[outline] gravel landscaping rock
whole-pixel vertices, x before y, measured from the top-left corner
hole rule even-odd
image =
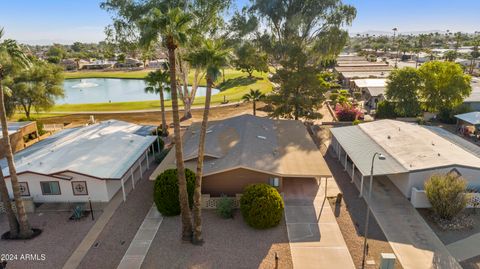
[[[203,210],[202,218],[205,243],[201,246],[195,246],[188,243],[182,243],[180,239],[181,227],[180,217],[165,217],[145,259],[142,268],[146,269],[155,268],[194,268],[198,269],[209,268],[275,268],[275,252],[279,256],[278,268],[293,268],[286,227],[283,219],[278,227],[264,230],[256,230],[248,226],[243,220],[239,211],[236,211],[234,219],[224,219],[215,214],[215,210]]]
[[[62,268],[63,265],[88,232],[95,222],[88,218],[77,221],[70,221],[71,212],[44,212],[46,213],[29,214],[29,220],[32,227],[42,229],[42,233],[37,237],[31,240],[0,240],[0,254],[16,254],[16,259],[8,262],[7,269],[19,269],[30,268],[43,269]],[[0,230],[2,233],[8,230],[8,221],[5,214],[0,214]],[[38,260],[26,260],[26,254],[38,255],[32,257]],[[98,217],[100,212],[96,211],[94,216]],[[44,259],[41,258],[44,253]]]

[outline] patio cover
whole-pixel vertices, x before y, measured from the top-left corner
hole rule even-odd
[[[480,112],[476,111],[472,112],[463,114],[455,115],[456,118],[473,125],[480,125]]]

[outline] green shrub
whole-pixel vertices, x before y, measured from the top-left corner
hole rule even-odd
[[[395,111],[395,104],[387,101],[382,101],[378,103],[375,116],[378,119],[393,119],[397,117],[397,115]]]
[[[155,154],[154,158],[155,162],[155,163],[160,164],[167,155],[169,153],[169,149],[165,149],[160,152]]]
[[[353,121],[352,124],[353,125],[357,125],[361,123],[362,121],[357,119]]]
[[[278,191],[272,186],[265,184],[253,184],[246,187],[240,201],[240,207],[242,215],[245,221],[251,226],[258,229],[264,229],[273,227],[278,225],[282,218],[284,206],[284,203]]]
[[[233,199],[228,197],[224,195],[223,194],[217,205],[216,211],[219,216],[223,218],[231,218],[233,217],[234,203]]]
[[[179,215],[181,211],[180,209],[179,196],[178,192],[179,192],[178,184],[177,171],[176,169],[168,169],[161,174],[157,176],[154,187],[154,201],[159,212],[166,216],[172,216]],[[188,169],[185,169],[186,176],[187,182],[187,186],[188,198],[190,207],[192,207],[195,181],[195,173]]]
[[[162,128],[162,124],[160,124],[156,129],[156,135],[158,135],[160,137],[167,137],[169,134],[168,129],[168,125],[167,127],[167,131],[166,129],[165,133],[163,133]]]
[[[468,105],[462,104],[452,109],[450,108],[441,108],[437,115],[437,118],[440,122],[448,124],[455,124],[457,120],[455,117],[455,115],[467,113],[472,111]]]
[[[466,193],[466,180],[457,175],[451,174],[437,174],[431,176],[427,182],[425,182],[425,189],[427,197],[432,206],[433,212],[443,219],[451,220],[466,207],[467,202]]]

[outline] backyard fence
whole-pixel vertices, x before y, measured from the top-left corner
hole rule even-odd
[[[208,194],[202,194],[202,208],[205,209],[216,209],[218,204],[224,197],[210,197],[210,195]],[[235,197],[227,197],[233,200],[234,204],[234,208],[240,208],[240,199],[242,195],[243,194],[236,194]]]

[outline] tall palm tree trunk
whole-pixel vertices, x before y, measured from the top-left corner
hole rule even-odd
[[[164,95],[163,90],[161,87],[159,92],[160,96],[160,105],[161,109],[162,125],[162,135],[166,136],[167,127],[165,111],[164,100]]]
[[[192,225],[191,214],[189,206],[185,172],[183,156],[183,151],[180,130],[180,124],[178,106],[176,78],[175,57],[175,52],[176,46],[170,36],[167,47],[169,54],[170,74],[172,110],[174,129],[174,136],[176,163],[178,179],[180,206],[181,210],[182,228],[182,241],[191,241],[192,237]]]
[[[253,115],[256,116],[256,102],[257,101],[253,100]]]
[[[202,230],[201,211],[201,192],[202,180],[203,168],[204,154],[206,135],[208,120],[211,98],[212,79],[208,76],[207,78],[206,97],[202,123],[200,132],[198,153],[197,162],[197,167],[195,184],[194,199],[193,217],[194,223],[194,233],[193,244],[203,244]]]
[[[4,177],[2,169],[0,169],[0,194],[5,210],[8,219],[10,231],[10,238],[16,238],[18,235],[18,230],[19,228],[17,219],[13,210],[12,207],[9,197],[7,186]]]
[[[13,156],[8,130],[6,112],[5,108],[3,87],[0,82],[0,121],[1,123],[5,152],[9,169],[10,176],[16,208],[18,217],[19,225],[19,238],[29,238],[32,236],[33,232],[29,224],[28,219],[21,196],[20,189]],[[2,74],[0,74],[0,80],[1,82]]]

